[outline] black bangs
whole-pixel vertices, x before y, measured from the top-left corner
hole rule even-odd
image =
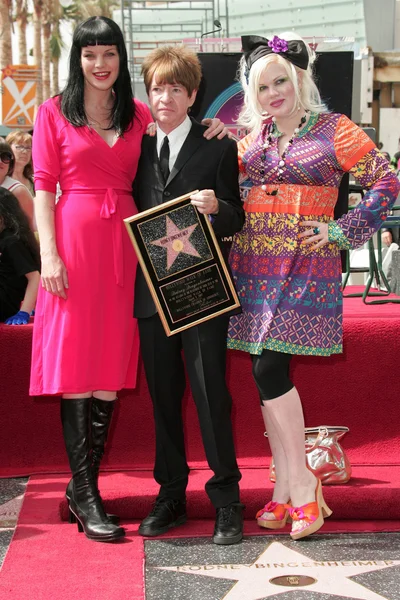
[[[121,41],[121,33],[119,27],[111,20],[105,17],[93,17],[81,24],[74,37],[73,44],[80,49],[87,46],[104,45],[102,46],[115,45],[120,49]]]
[[[84,90],[85,82],[81,64],[81,58],[82,48],[95,45],[106,46],[116,46],[119,56],[119,74],[113,86],[114,98],[114,105],[112,109],[112,124],[109,129],[114,128],[120,136],[132,127],[135,111],[130,75],[128,68],[127,54],[122,32],[117,23],[106,17],[96,16],[88,19],[77,26],[74,32],[70,55],[69,72],[67,83],[61,95],[61,113],[75,127],[87,126],[89,124],[84,105]]]

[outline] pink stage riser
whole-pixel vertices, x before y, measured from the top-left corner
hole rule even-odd
[[[368,499],[370,513],[381,503],[381,519],[400,519],[399,491],[400,483],[400,409],[398,371],[395,360],[400,354],[400,305],[367,308],[357,299],[348,299],[345,304],[344,335],[344,354],[330,357],[296,357],[293,362],[293,378],[303,400],[307,425],[345,425],[351,430],[342,440],[352,464],[368,468],[368,475],[357,475],[350,486],[329,489],[327,496],[342,497],[343,506],[337,518],[376,518],[374,514],[366,515],[363,503]],[[68,473],[59,420],[59,400],[53,397],[29,398],[28,393],[31,337],[32,327],[8,327],[0,324],[0,476],[7,477],[43,473]],[[269,463],[268,443],[264,437],[258,397],[252,377],[249,356],[243,353],[230,351],[228,355],[228,379],[234,402],[233,417],[238,461],[244,473],[245,496],[251,510],[265,499],[266,473],[264,469]],[[131,476],[150,479],[154,452],[154,431],[151,403],[141,365],[137,390],[121,392],[104,463],[104,470],[127,472],[141,470]],[[188,460],[193,468],[206,468],[194,404],[188,393],[184,405]],[[140,501],[128,504],[126,517],[139,518],[141,514]],[[139,495],[146,507],[157,488],[144,486]],[[351,488],[350,514],[346,515],[345,500]],[[198,518],[209,516],[205,507]],[[374,499],[371,504],[370,490]],[[127,494],[135,493],[133,488]]]
[[[294,359],[293,375],[304,404],[307,425],[345,425],[351,429],[343,441],[353,464],[400,464],[400,409],[398,371],[395,360],[400,355],[400,319],[346,319],[345,324],[345,354],[327,358],[311,357],[298,357]],[[1,325],[0,330],[0,476],[23,475],[42,472],[60,472],[68,470],[59,422],[59,400],[53,397],[33,398],[28,397],[31,327],[12,328]],[[105,468],[125,470],[152,466],[154,434],[151,403],[141,367],[138,389],[120,392],[120,402],[116,412],[109,448],[104,464]],[[259,467],[267,465],[268,444],[264,437],[257,392],[251,376],[251,364],[247,354],[231,351],[229,355],[228,365],[229,383],[234,401],[233,416],[238,457],[241,464]],[[187,452],[189,460],[195,464],[205,461],[193,400],[188,396],[185,401]]]

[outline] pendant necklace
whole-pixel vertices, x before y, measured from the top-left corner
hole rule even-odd
[[[261,157],[262,164],[260,169],[261,181],[262,182],[261,189],[266,192],[267,195],[276,195],[279,191],[274,189],[271,193],[266,191],[265,178],[265,171],[266,151],[269,147],[276,129],[276,118],[272,116],[272,121],[268,128],[268,135],[266,140],[263,145],[263,150]],[[295,128],[293,133],[286,145],[279,160],[277,168],[278,174],[277,178],[279,182],[283,182],[282,174],[285,167],[285,158],[294,140],[307,120],[307,110],[306,113],[301,119],[299,125]]]

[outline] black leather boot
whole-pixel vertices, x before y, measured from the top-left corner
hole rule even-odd
[[[105,450],[105,446],[107,439],[114,409],[117,398],[112,401],[104,401],[93,397],[91,407],[91,460],[92,470],[96,485],[98,489],[98,482],[100,466]],[[121,521],[117,515],[107,513],[107,516],[112,523],[117,524]]]
[[[91,457],[92,471],[97,485],[98,481],[100,465],[104,452],[115,404],[116,400],[112,401],[103,401],[93,397],[91,407]]]
[[[65,444],[73,477],[69,508],[70,512],[75,516],[78,522],[78,530],[83,531],[89,539],[97,541],[114,541],[126,535],[124,529],[111,523],[105,514],[92,471],[90,454],[89,431],[89,416],[90,398],[61,400],[61,418]]]
[[[103,401],[93,397],[91,404],[90,442],[92,471],[97,488],[98,488],[98,481],[100,465],[104,452],[116,400],[112,401]],[[67,486],[66,493],[66,497],[69,505],[72,492],[72,478]],[[116,515],[106,513],[111,523],[118,524],[121,519]],[[74,524],[75,518],[71,511],[69,513],[69,522]]]

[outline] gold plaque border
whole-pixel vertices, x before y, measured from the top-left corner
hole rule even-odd
[[[212,226],[206,214],[204,219],[214,245],[214,248],[219,260],[219,265],[223,271],[234,303],[228,307],[214,313],[198,319],[187,325],[183,326],[172,331],[169,327],[164,311],[159,300],[151,278],[149,274],[142,255],[135,237],[130,226],[130,224],[144,217],[154,215],[168,208],[173,207],[185,201],[192,195],[200,190],[195,190],[186,194],[161,204],[156,207],[140,212],[131,217],[124,219],[125,224],[138,258],[141,267],[154,302],[156,307],[165,331],[168,337],[186,330],[194,326],[240,307],[240,303],[230,274],[227,268]]]

